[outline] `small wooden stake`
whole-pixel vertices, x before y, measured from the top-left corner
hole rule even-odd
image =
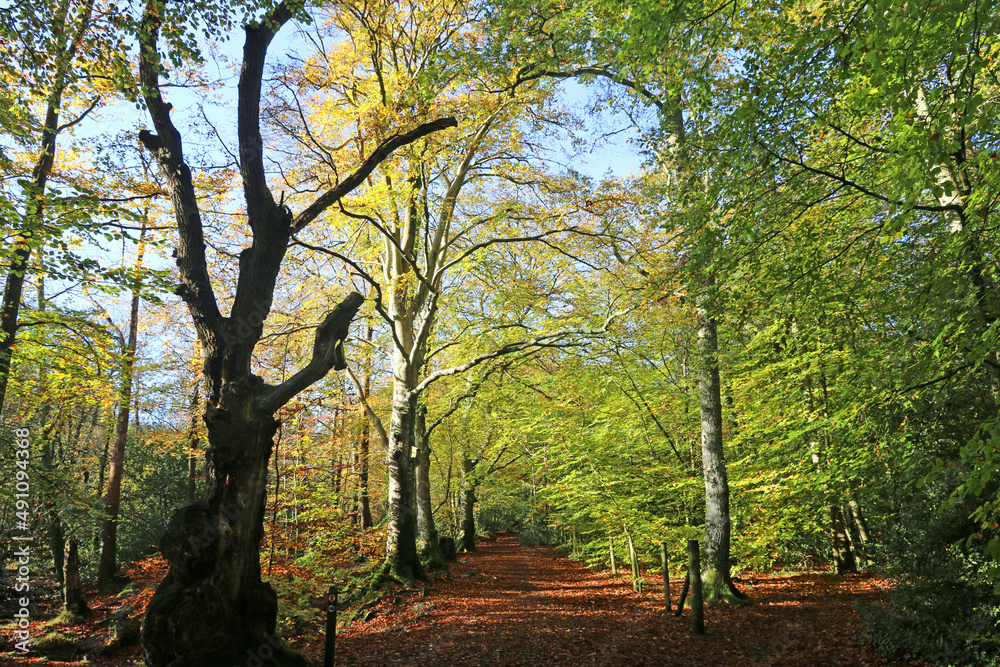
[[[692,632],[696,634],[705,634],[702,584],[700,572],[700,556],[698,540],[689,540],[688,545],[689,569],[689,577],[691,581]]]
[[[674,616],[681,617],[688,593],[691,579],[689,572],[684,581],[681,592],[678,606]]]
[[[661,542],[661,561],[663,572],[663,590],[666,612],[670,614],[671,610],[670,587],[668,566],[667,553],[667,546],[666,542]]]

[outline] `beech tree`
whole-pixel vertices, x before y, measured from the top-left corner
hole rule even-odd
[[[576,234],[592,234],[579,219],[585,203],[573,193],[574,177],[548,175],[529,158],[534,140],[522,123],[533,116],[536,125],[561,123],[558,114],[547,107],[548,91],[538,89],[496,94],[499,83],[470,56],[486,40],[480,7],[450,0],[415,7],[386,2],[336,7],[328,17],[331,27],[352,37],[351,45],[337,44],[285,79],[285,113],[275,114],[278,124],[308,111],[312,129],[300,135],[305,160],[316,160],[317,167],[288,171],[287,184],[298,189],[310,188],[341,169],[347,146],[352,152],[386,137],[388,119],[409,117],[429,109],[462,116],[459,132],[418,142],[381,164],[366,192],[341,203],[342,236],[375,241],[357,262],[328,246],[323,251],[342,260],[375,293],[374,309],[389,329],[393,395],[388,425],[373,409],[367,412],[384,446],[389,473],[386,571],[403,582],[424,576],[420,555],[436,566],[443,566],[431,509],[429,474],[430,446],[418,419],[426,405],[425,392],[441,378],[468,370],[490,359],[588,332],[577,327],[559,327],[557,322],[515,324],[525,338],[504,341],[494,350],[485,349],[449,368],[430,363],[456,342],[438,330],[440,314],[457,305],[449,294],[468,279],[461,272],[484,261],[490,250],[537,243],[557,244]],[[362,114],[357,125],[330,122],[344,115]],[[329,236],[298,240],[305,246],[329,244]],[[468,336],[476,329],[466,327],[456,337]],[[367,394],[356,379],[360,397]]]
[[[685,269],[674,274],[686,276],[686,291],[692,296],[697,314],[697,341],[702,450],[706,503],[703,565],[706,599],[736,602],[742,597],[731,582],[730,557],[731,525],[728,484],[723,441],[723,424],[717,323],[722,302],[717,279],[721,237],[713,228],[718,224],[712,213],[718,208],[705,184],[715,176],[709,162],[694,153],[687,135],[713,114],[713,79],[708,64],[724,60],[730,32],[727,13],[719,19],[720,8],[699,3],[669,8],[644,2],[628,7],[616,2],[596,2],[569,9],[552,4],[534,9],[540,21],[526,29],[520,42],[523,62],[514,74],[512,86],[543,77],[599,79],[619,88],[632,99],[624,104],[654,106],[658,121],[645,140],[661,173],[652,176],[667,204],[665,226],[678,229],[686,241]],[[592,40],[582,38],[595,15],[609,28]]]
[[[206,665],[242,663],[262,645],[273,646],[277,605],[275,591],[260,579],[259,543],[262,537],[267,466],[278,424],[273,415],[285,403],[331,370],[346,367],[343,346],[351,320],[364,299],[359,293],[349,294],[317,327],[312,357],[308,364],[281,384],[271,386],[252,372],[252,357],[271,306],[279,271],[291,238],[360,184],[393,151],[428,134],[457,124],[452,117],[426,122],[389,136],[377,144],[354,172],[338,181],[297,214],[283,200],[276,201],[268,184],[260,126],[261,84],[268,47],[279,28],[303,13],[302,3],[282,2],[266,10],[258,19],[247,19],[235,115],[246,220],[253,240],[240,254],[239,274],[228,316],[224,315],[217,299],[205,253],[205,232],[192,173],[184,155],[182,136],[170,117],[171,104],[162,96],[161,79],[166,70],[161,32],[175,37],[189,6],[150,2],[138,24],[140,85],[153,129],[140,132],[139,138],[158,164],[176,216],[178,239],[176,255],[180,283],[176,290],[189,309],[203,352],[205,412],[208,440],[205,498],[180,510],[172,519],[159,547],[171,568],[150,602],[143,621],[143,645],[148,665]],[[278,644],[265,665],[305,665],[303,658]],[[225,24],[220,13],[230,9],[225,6],[205,10],[211,25]]]

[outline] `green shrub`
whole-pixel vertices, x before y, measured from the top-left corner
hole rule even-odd
[[[532,509],[530,501],[525,500],[505,498],[507,502],[492,504],[480,510],[478,520],[478,529],[489,534],[496,534],[521,530],[527,521]]]
[[[888,594],[884,604],[868,605],[859,608],[864,627],[862,633],[865,639],[879,650],[890,655],[913,654],[941,665],[965,665],[981,667],[1000,665],[1000,605],[975,590],[960,586],[948,586],[938,582],[929,582],[923,585],[904,585]]]
[[[878,559],[886,564],[882,571],[896,583],[882,604],[864,606],[859,609],[864,624],[863,635],[877,649],[892,655],[908,653],[942,665],[974,665],[981,667],[1000,665],[1000,598],[989,583],[982,583],[982,574],[989,561],[978,542],[970,545],[965,537],[976,529],[970,517],[976,499],[969,498],[953,503],[946,502],[957,478],[942,476],[937,483],[906,493],[895,520],[884,533]]]

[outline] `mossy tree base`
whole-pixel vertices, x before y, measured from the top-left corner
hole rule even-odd
[[[412,588],[416,586],[417,582],[428,582],[428,575],[419,561],[406,567],[387,560],[381,569],[373,584],[373,587],[381,586],[385,581],[391,581],[407,588]]]
[[[447,571],[448,567],[447,560],[442,550],[439,546],[429,546],[420,551],[421,564],[425,572],[432,572]]]
[[[702,590],[704,603],[710,606],[721,603],[741,606],[751,604],[750,599],[743,593],[737,590],[730,578],[717,570],[707,570],[702,573]]]

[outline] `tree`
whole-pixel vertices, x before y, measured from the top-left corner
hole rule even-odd
[[[117,330],[123,358],[119,395],[118,414],[115,421],[115,436],[111,457],[107,488],[104,498],[106,516],[103,523],[101,556],[98,568],[98,586],[111,582],[118,568],[117,555],[117,532],[125,451],[129,430],[129,419],[132,401],[135,358],[138,339],[139,313],[141,296],[139,288],[134,288],[131,297],[127,335]],[[140,234],[137,264],[137,272],[142,270],[146,225],[142,226]],[[116,328],[109,317],[109,324]]]
[[[240,254],[239,275],[228,317],[222,314],[206,259],[204,227],[190,167],[185,160],[181,137],[170,116],[171,105],[162,97],[161,83],[165,62],[159,35],[165,31],[172,37],[189,8],[154,2],[147,5],[138,26],[140,86],[154,131],[140,131],[140,139],[157,162],[174,208],[178,231],[177,260],[180,282],[177,291],[190,311],[204,353],[205,420],[208,436],[206,499],[181,509],[171,521],[159,547],[171,568],[151,599],[143,623],[143,645],[148,664],[218,665],[242,662],[262,646],[275,646],[276,595],[260,578],[259,545],[263,530],[267,466],[278,424],[273,415],[285,403],[331,370],[346,367],[343,340],[364,297],[353,292],[326,316],[317,328],[312,357],[307,365],[279,385],[269,385],[252,372],[252,354],[262,334],[289,239],[362,183],[391,152],[428,134],[457,124],[450,118],[423,123],[382,140],[357,169],[295,215],[284,201],[275,201],[268,184],[260,126],[261,85],[268,46],[280,28],[303,10],[299,3],[282,2],[267,10],[259,19],[246,21],[243,58],[235,113],[246,220],[253,240]],[[278,642],[265,665],[305,665],[304,660]],[[204,14],[211,26],[226,24],[224,7],[208,7]]]
[[[738,601],[742,596],[731,582],[729,488],[725,464],[717,324],[721,303],[717,282],[721,238],[712,228],[718,225],[712,212],[717,207],[705,185],[715,175],[708,160],[693,151],[687,135],[695,128],[700,141],[710,133],[714,113],[713,80],[708,64],[725,59],[732,37],[728,15],[716,16],[725,8],[695,3],[666,8],[657,3],[643,2],[627,6],[617,2],[597,2],[569,9],[551,4],[532,9],[541,22],[532,24],[521,39],[522,64],[514,74],[512,86],[538,78],[596,77],[622,86],[633,96],[628,105],[651,104],[657,110],[657,126],[648,132],[647,143],[661,172],[659,188],[668,200],[669,227],[675,225],[688,239],[686,275],[698,315],[699,388],[706,501],[704,575],[706,600]],[[595,15],[605,28],[598,39],[583,38],[588,25]],[[712,47],[703,48],[697,41],[704,38]]]
[[[338,173],[347,145],[353,150],[384,139],[388,119],[410,117],[432,109],[464,116],[460,132],[419,142],[382,164],[366,195],[343,202],[341,223],[351,238],[365,239],[370,233],[376,239],[363,261],[352,261],[327,246],[326,253],[342,259],[375,293],[374,309],[388,327],[392,348],[392,408],[387,426],[371,409],[367,411],[383,439],[390,481],[386,573],[402,582],[424,577],[419,551],[437,567],[444,564],[436,543],[427,475],[430,460],[429,441],[419,438],[417,416],[426,404],[424,393],[440,378],[469,369],[487,360],[579,333],[576,329],[553,330],[551,322],[514,324],[525,332],[549,332],[504,343],[454,367],[433,369],[430,362],[455,343],[440,334],[439,319],[451,304],[450,293],[462,288],[464,268],[477,266],[488,252],[536,243],[553,245],[585,230],[572,218],[584,205],[572,192],[573,176],[549,176],[529,160],[532,138],[522,119],[529,114],[556,125],[561,119],[547,107],[547,91],[522,89],[518,95],[494,93],[490,72],[478,67],[469,55],[483,39],[480,9],[464,2],[443,1],[412,7],[386,2],[361,6],[345,5],[331,12],[330,23],[352,37],[353,61],[330,62],[345,49],[339,44],[288,77],[284,85],[289,100],[277,119],[300,116],[308,101],[312,128],[301,135],[304,157],[317,161],[317,168],[300,168],[288,185],[300,189],[313,187],[321,175]],[[358,126],[330,122],[345,112],[353,114],[364,111]],[[531,200],[537,194],[548,203],[548,211]],[[299,239],[308,248],[328,241]]]
[[[909,256],[898,264],[893,282],[899,289],[895,303],[886,302],[874,313],[894,315],[883,324],[882,355],[874,364],[889,358],[900,364],[896,376],[879,378],[868,390],[869,403],[849,399],[857,414],[882,411],[881,403],[924,405],[924,391],[958,391],[966,383],[988,383],[994,401],[997,395],[996,339],[993,333],[998,315],[997,275],[987,260],[997,243],[994,232],[996,168],[987,126],[997,86],[989,54],[1000,15],[987,3],[849,4],[821,9],[793,2],[777,3],[751,20],[746,27],[756,43],[743,76],[737,77],[730,99],[733,111],[724,128],[733,162],[756,161],[755,188],[746,184],[741,200],[764,202],[754,219],[756,247],[745,248],[764,264],[766,238],[787,234],[803,238],[806,230],[797,225],[784,232],[790,210],[796,216],[837,205],[854,213],[853,219],[828,216],[840,225],[833,233],[851,241],[827,261],[843,263],[854,254],[892,257],[894,246],[909,248]],[[849,282],[843,273],[836,284],[813,288],[855,312],[866,300],[839,286]],[[991,500],[981,505],[983,522],[973,536],[990,534],[997,504]],[[964,460],[984,479],[988,478],[986,457]],[[967,444],[976,451],[990,452],[989,438],[973,437]],[[787,24],[771,20],[777,10],[794,18]],[[993,427],[993,417],[977,422],[984,433]],[[990,560],[1000,557],[1000,537],[995,540]],[[779,90],[772,86],[776,81],[797,83]],[[746,228],[732,230],[736,236],[752,237]],[[821,265],[802,277],[810,283]],[[762,191],[781,193],[762,200]]]
[[[70,229],[86,229],[86,224],[101,213],[97,200],[79,183],[68,197],[49,190],[56,161],[58,136],[81,122],[110,97],[114,97],[114,85],[128,77],[129,66],[113,11],[107,13],[97,0],[56,0],[37,3],[17,3],[0,17],[0,78],[5,84],[4,100],[17,99],[14,108],[45,108],[40,123],[28,113],[10,111],[6,106],[0,126],[7,130],[14,122],[22,126],[10,135],[21,145],[30,145],[35,152],[30,173],[14,179],[20,187],[19,201],[4,193],[4,224],[15,239],[3,256],[9,266],[0,307],[0,410],[5,402],[25,280],[31,269],[32,254]],[[93,267],[93,261],[83,261],[73,253],[62,252],[57,258],[73,274]],[[60,116],[77,101],[83,109],[73,119],[62,121]],[[48,270],[58,269],[53,261]]]

